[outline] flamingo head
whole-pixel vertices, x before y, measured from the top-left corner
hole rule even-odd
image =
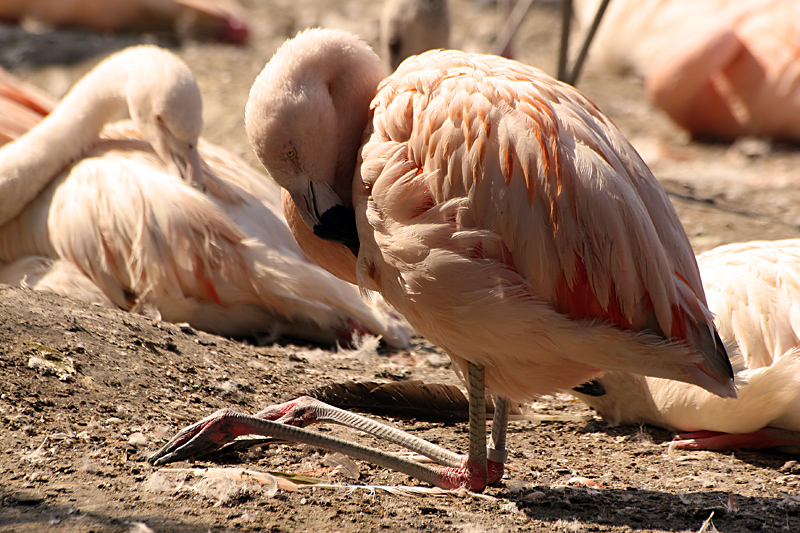
[[[371,101],[384,74],[382,63],[376,54],[356,36],[343,31],[314,29],[305,31],[282,45],[255,81],[246,108],[246,129],[255,153],[275,181],[289,193],[302,220],[317,237],[346,245],[357,254],[359,242],[352,199],[352,184],[362,138],[369,119]]]
[[[148,68],[133,79],[128,92],[128,106],[131,117],[146,140],[150,142],[154,150],[172,172],[199,188],[204,189],[204,175],[198,149],[198,142],[202,128],[202,99],[198,85],[189,67],[175,55],[156,47],[144,46],[145,55],[149,57]]]

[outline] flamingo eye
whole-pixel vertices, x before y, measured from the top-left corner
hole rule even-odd
[[[297,153],[295,149],[293,148],[292,148],[288,150],[285,155],[289,160],[293,160],[297,157]]]

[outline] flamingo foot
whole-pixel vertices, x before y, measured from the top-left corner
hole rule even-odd
[[[487,475],[487,481],[488,485],[494,485],[500,482],[504,474],[505,467],[504,463],[488,460],[487,463],[488,474]]]
[[[467,488],[473,491],[482,491],[488,483],[497,483],[502,477],[505,468],[502,462],[492,461],[483,464],[452,452],[400,430],[334,407],[307,396],[269,407],[254,416],[223,409],[181,431],[148,460],[156,466],[205,454],[216,449],[240,436],[254,434],[269,436],[305,443],[332,451],[336,451],[395,470],[446,489]],[[443,466],[433,468],[388,454],[384,452],[304,429],[304,427],[319,422],[333,422],[369,433],[427,456]]]
[[[757,450],[773,448],[800,448],[800,433],[776,428],[766,427],[753,433],[733,434],[710,431],[703,431],[679,434],[679,439],[670,444],[680,449],[714,450],[749,449]]]
[[[251,426],[248,422],[248,416],[229,409],[222,409],[205,418],[183,429],[164,446],[149,458],[149,462],[155,466],[206,454],[234,440],[239,436],[251,434]]]
[[[504,464],[489,460],[486,467],[482,467],[479,462],[470,460],[468,456],[462,456],[462,465],[459,467],[444,467],[439,470],[441,475],[441,481],[436,485],[451,490],[462,488],[466,488],[471,491],[480,493],[488,486],[496,484],[500,481],[504,473]]]
[[[304,396],[288,402],[268,407],[254,416],[236,412],[230,409],[222,409],[182,430],[150,458],[149,462],[155,466],[199,456],[217,449],[242,435],[264,435],[302,442],[325,449],[339,452],[395,470],[446,489],[466,488],[478,492],[483,490],[487,484],[497,483],[503,476],[504,466],[502,462],[490,460],[483,464],[452,452],[397,429],[332,406],[310,397]],[[319,422],[332,422],[351,427],[390,441],[427,456],[443,466],[433,468],[388,454],[384,452],[304,429],[304,427]]]

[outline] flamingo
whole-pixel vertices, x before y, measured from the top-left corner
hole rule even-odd
[[[730,357],[741,383],[738,400],[720,399],[699,388],[687,384],[617,372],[608,373],[597,380],[605,395],[578,395],[611,424],[645,423],[683,433],[673,446],[689,449],[779,448],[800,451],[800,319],[796,306],[800,296],[800,239],[778,241],[758,241],[725,245],[701,254],[697,258],[710,308],[715,313],[717,326],[722,338],[736,347]]]
[[[189,67],[170,52],[153,46],[140,46],[109,57],[83,78],[53,110],[27,133],[0,149],[0,253],[2,282],[55,292],[87,301],[145,313],[172,322],[187,322],[202,330],[234,336],[292,337],[321,342],[350,341],[351,332],[382,335],[389,345],[407,347],[409,332],[405,323],[378,298],[369,302],[356,289],[316,265],[300,250],[281,214],[279,187],[226,150],[198,138],[202,126],[200,93]],[[134,120],[105,124],[126,106]],[[5,93],[22,102],[26,93],[7,85]]]
[[[450,16],[447,0],[386,0],[381,11],[380,26],[380,37],[383,57],[393,72],[406,57],[434,49],[448,47],[450,36]]]
[[[706,306],[697,265],[685,233],[663,190],[635,151],[610,121],[577,90],[525,65],[501,57],[435,50],[408,59],[386,80],[380,59],[358,36],[338,30],[309,29],[283,44],[254,82],[246,108],[246,130],[258,158],[290,198],[287,217],[304,222],[292,227],[296,238],[322,264],[365,289],[378,291],[424,336],[444,349],[468,385],[470,412],[469,452],[464,457],[419,440],[386,437],[439,461],[444,467],[399,463],[355,447],[351,453],[446,488],[465,487],[478,492],[503,476],[508,403],[577,386],[606,370],[620,369],[698,384],[724,397],[735,397],[731,366]],[[197,454],[244,433],[278,434],[322,446],[320,435],[298,426],[327,419],[364,429],[369,423],[302,397],[251,416],[224,409],[182,430],[149,459],[156,465]],[[488,453],[483,400],[487,389],[499,395]]]
[[[645,86],[650,99],[678,125],[694,137],[730,141],[742,136],[755,136],[795,142],[800,140],[800,6],[795,0],[718,0],[699,3],[688,0],[650,0],[629,2],[613,1],[595,46],[605,65],[632,68],[645,77]],[[590,2],[583,2],[584,17],[591,13]]]
[[[0,146],[19,137],[40,122],[42,117],[48,114],[55,107],[56,103],[52,97],[33,86],[22,82],[6,70],[0,67]]]
[[[235,0],[1,0],[0,5],[0,21],[15,22],[30,19],[52,26],[75,27],[84,27],[104,32],[119,31],[147,31],[172,30],[189,33],[194,37],[209,37],[232,43],[242,43],[247,41],[249,30],[244,20],[243,10]]]

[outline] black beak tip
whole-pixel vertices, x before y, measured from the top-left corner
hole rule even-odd
[[[346,245],[357,255],[359,247],[359,241],[355,218],[355,214],[353,210],[340,205],[336,205],[325,212],[319,217],[319,223],[312,228],[313,234],[320,238]]]

